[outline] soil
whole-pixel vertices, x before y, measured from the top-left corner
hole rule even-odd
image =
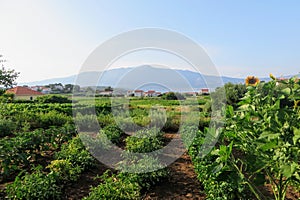
[[[142,195],[142,200],[179,199],[183,200],[186,199],[205,199],[205,193],[203,192],[203,188],[199,182],[193,168],[193,163],[192,165],[191,159],[183,147],[177,147],[178,149],[175,148],[170,151],[165,153],[165,158],[170,158],[176,155],[176,152],[181,151],[183,154],[167,167],[170,173],[168,178],[162,182],[154,186],[149,190]],[[79,181],[66,185],[63,191],[64,196],[63,197],[64,200],[74,200],[81,199],[89,194],[91,187],[94,187],[101,183],[100,179],[94,178],[102,174],[109,168],[102,163],[98,162],[94,168],[86,171],[80,176]],[[286,200],[295,200],[300,199],[300,194],[296,193],[293,189],[289,188],[287,192]],[[272,200],[272,195],[271,186],[266,185],[262,189],[263,193]],[[165,134],[165,142],[168,143],[172,140],[178,139],[178,134],[167,133],[169,134]],[[5,184],[0,184],[0,198],[6,196],[2,190],[5,188]]]
[[[143,198],[144,200],[165,199],[205,199],[205,195],[202,191],[202,187],[198,180],[193,168],[191,161],[189,156],[186,153],[183,155],[172,164],[168,167],[170,171],[169,179],[159,184],[152,188],[145,194]]]
[[[205,194],[202,187],[197,178],[197,176],[194,171],[193,165],[190,157],[185,150],[183,146],[180,147],[176,147],[181,149],[173,149],[176,151],[185,152],[168,167],[170,174],[168,179],[161,183],[156,185],[147,192],[145,193],[143,198],[144,200],[173,199],[205,199]],[[169,133],[164,135],[167,141],[174,140],[178,139],[178,134]],[[165,156],[173,156],[172,152],[168,152],[169,154]]]
[[[146,193],[142,195],[142,199],[146,200],[155,199],[205,199],[205,195],[202,191],[202,187],[198,180],[193,168],[190,157],[189,157],[186,152],[183,155],[170,165],[169,164],[168,168],[170,172],[169,177],[165,181],[158,184],[151,188]],[[72,184],[67,186],[64,191],[65,194],[64,199],[67,200],[74,200],[81,199],[89,194],[89,190],[91,186],[96,186],[100,183],[100,179],[94,179],[97,175],[101,175],[109,168],[104,165],[100,163],[97,163],[96,168],[92,170],[86,172],[81,175],[78,182]],[[178,137],[178,134],[165,134],[166,140],[168,142],[172,139]],[[169,154],[164,156],[172,157],[172,152],[168,152]],[[179,149],[174,149],[179,152]]]
[[[101,183],[100,179],[98,179],[95,177],[102,175],[105,171],[110,169],[101,163],[97,162],[95,167],[93,169],[85,171],[80,177],[79,180],[71,184],[66,186],[63,191],[64,195],[62,200],[78,200],[83,198],[84,197],[88,196],[91,187],[95,187]]]

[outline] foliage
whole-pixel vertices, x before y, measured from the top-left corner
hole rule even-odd
[[[134,181],[136,181],[142,188],[147,189],[161,181],[166,178],[169,173],[168,169],[164,165],[160,163],[158,159],[150,155],[144,155],[140,158],[131,154],[132,153],[128,153],[124,155],[125,159],[119,163],[118,164],[118,169],[122,171],[121,173],[122,173],[126,176],[132,176]]]
[[[170,100],[183,100],[186,98],[181,94],[179,93],[169,92],[164,94],[160,97],[163,99]]]
[[[66,160],[72,163],[73,166],[78,166],[84,169],[87,169],[92,167],[93,165],[94,167],[94,159],[86,149],[81,140],[80,137],[77,136],[70,140],[68,144],[66,144],[62,145],[61,150],[61,151],[55,154],[55,158],[59,160],[64,159],[62,160]]]
[[[74,181],[78,180],[80,174],[83,170],[80,166],[76,165],[74,165],[68,160],[54,160],[46,167],[49,168],[52,172],[57,173],[58,177],[58,179],[64,183],[66,183],[69,181]]]
[[[15,123],[12,120],[3,118],[4,119],[0,119],[0,137],[11,135],[17,128]]]
[[[35,100],[36,102],[41,103],[72,103],[72,100],[68,99],[69,98],[64,96],[58,95],[44,95],[42,96],[38,96]]]
[[[220,108],[226,104],[229,105],[233,106],[235,109],[238,105],[238,103],[240,100],[245,94],[247,90],[246,91],[246,86],[243,84],[238,84],[226,83],[223,87],[217,88],[216,91],[211,94],[211,97],[213,101],[212,104],[212,105],[217,107],[215,108]],[[224,97],[226,97],[226,102],[222,102],[224,99],[225,101]]]
[[[88,197],[84,198],[84,200],[105,199],[109,200],[111,199],[116,200],[123,199],[121,200],[132,199],[140,199],[140,191],[141,189],[138,183],[132,179],[132,177],[121,173],[117,175],[113,175],[109,176],[109,171],[106,171],[100,178],[105,181],[103,184],[101,184],[94,188],[92,188],[92,190]]]
[[[14,71],[16,70],[10,69],[4,69],[6,68],[2,65],[2,67],[0,69],[0,86],[2,86],[6,88],[9,88],[13,86],[14,85],[16,85],[15,81],[19,75],[19,72]],[[1,59],[2,55],[0,55],[0,63],[2,63],[6,62],[4,61],[6,60]]]
[[[163,143],[160,137],[157,136],[159,133],[157,129],[145,129],[143,130],[138,131],[132,136],[128,137],[125,139],[126,145],[126,149],[131,152],[142,153],[152,152],[160,149],[163,147]]]
[[[261,186],[268,182],[272,187],[275,199],[280,200],[285,199],[285,195],[288,187],[295,186],[299,191],[300,181],[300,177],[299,173],[300,169],[299,159],[300,129],[299,123],[300,115],[299,103],[300,97],[300,84],[293,78],[285,81],[275,80],[254,86],[248,86],[246,95],[240,100],[239,107],[236,111],[232,106],[228,106],[226,128],[221,135],[219,135],[219,130],[207,129],[205,134],[198,134],[199,139],[195,140],[193,145],[189,148],[189,152],[193,159],[194,166],[200,180],[204,186],[206,193],[208,199],[237,199],[252,198],[263,199],[265,198],[261,191]],[[210,135],[220,136],[218,141],[214,148],[203,158],[201,156],[201,147],[205,139],[210,132]]]
[[[300,167],[299,158],[300,134],[299,127],[300,111],[298,103],[300,99],[300,82],[293,78],[286,80],[273,80],[258,87],[248,87],[248,91],[240,104],[239,110],[235,112],[229,107],[229,114],[231,118],[227,124],[231,124],[225,133],[229,140],[234,140],[235,147],[245,152],[245,157],[240,158],[232,154],[230,161],[232,163],[240,162],[243,166],[252,166],[245,168],[233,166],[239,174],[245,176],[246,183],[258,198],[260,195],[254,183],[256,179],[261,178],[262,181],[269,182],[272,186],[275,199],[281,200],[285,198],[287,187],[291,185],[296,185],[299,189],[300,183]],[[260,91],[268,91],[268,95],[263,95]],[[278,83],[286,87],[277,87]],[[262,179],[263,175],[267,176],[266,180]],[[294,102],[292,105],[287,102]],[[231,134],[236,131],[236,135]],[[247,177],[248,172],[251,176]]]
[[[4,179],[8,177],[15,172],[19,172],[22,168],[27,167],[32,163],[36,161],[36,157],[43,154],[43,151],[47,151],[51,148],[56,149],[64,142],[70,139],[75,132],[73,127],[68,125],[60,128],[52,128],[45,130],[37,130],[30,132],[26,132],[19,134],[15,137],[9,138],[4,138],[0,140],[0,170],[1,174],[0,178]]]
[[[100,128],[98,123],[97,116],[92,114],[90,114],[82,115],[81,113],[77,113],[76,118],[75,116],[74,121],[79,131],[84,131],[88,132],[89,131],[98,132],[99,128]]]
[[[10,103],[14,101],[14,94],[12,93],[5,94],[7,93],[3,94],[0,96],[0,102],[3,103]]]
[[[57,174],[53,173],[45,174],[38,169],[33,173],[31,174],[26,173],[24,176],[20,177],[18,176],[13,183],[8,185],[6,190],[8,199],[35,199],[40,200],[49,199],[59,199],[61,192],[60,188],[57,186],[56,182]]]
[[[58,111],[51,111],[47,113],[41,113],[37,114],[36,118],[37,120],[37,124],[35,124],[35,126],[44,128],[48,128],[52,126],[62,126],[67,123],[71,123],[72,119],[71,117],[65,115],[65,114],[57,112]],[[33,128],[35,128],[34,125]]]
[[[112,125],[105,126],[104,128],[100,130],[103,133],[107,136],[108,140],[109,140],[113,143],[118,144],[121,142],[121,136],[125,133],[116,125],[112,124]]]

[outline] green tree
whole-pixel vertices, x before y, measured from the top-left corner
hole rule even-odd
[[[163,94],[162,98],[168,100],[184,100],[185,98],[182,94],[178,93],[170,92]]]
[[[217,107],[217,108],[221,107],[226,104],[228,105],[232,105],[235,109],[240,101],[240,100],[245,94],[247,90],[246,91],[246,86],[243,84],[239,84],[227,83],[222,87],[218,88],[211,94],[213,101],[214,99],[213,105]],[[221,97],[224,95],[226,95],[226,102],[220,102],[225,99]]]
[[[0,71],[0,87],[9,88],[16,84],[16,82],[15,81],[19,74],[19,73],[12,69],[6,69],[4,66],[4,62],[5,64],[6,60],[2,58],[4,56],[0,55],[0,62],[1,66]]]
[[[109,86],[105,88],[104,91],[113,91],[113,88],[110,86]]]

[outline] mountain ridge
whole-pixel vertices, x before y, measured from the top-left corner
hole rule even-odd
[[[122,88],[131,89],[135,89],[138,85],[148,81],[155,83],[159,83],[161,82],[168,85],[172,85],[176,88],[182,90],[188,87],[199,89],[200,88],[207,88],[214,89],[221,86],[226,83],[230,82],[235,84],[238,83],[244,83],[245,79],[241,78],[237,78],[226,76],[220,76],[206,75],[192,71],[188,70],[181,69],[177,69],[159,68],[148,65],[144,65],[136,67],[120,68],[111,69],[104,72],[98,71],[90,71],[82,72],[78,74],[64,77],[56,78],[45,79],[40,81],[24,82],[17,85],[26,85],[30,86],[39,85],[46,85],[55,83],[70,84],[77,84],[82,87],[91,86],[106,86],[117,87],[122,86]],[[270,80],[270,78],[260,78],[261,81],[266,81]],[[101,83],[97,82],[101,77]]]

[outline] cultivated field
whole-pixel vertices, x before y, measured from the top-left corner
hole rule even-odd
[[[212,94],[214,101],[208,96],[188,97],[184,100],[169,100],[158,98],[130,98],[125,104],[122,99],[105,97],[101,98],[74,97],[74,103],[54,100],[50,101],[0,103],[0,199],[279,199],[299,199],[300,183],[300,84],[298,79],[274,80],[245,88],[245,92],[240,92],[239,86],[232,86],[230,92],[227,91],[227,103],[218,101],[222,88]],[[116,162],[113,167],[103,164],[109,160],[97,160],[93,155],[110,152],[116,149],[120,150],[121,162]],[[224,127],[217,129],[218,122],[211,123],[211,107],[227,114],[223,119]],[[179,145],[168,151],[162,150],[173,141],[177,141]],[[235,98],[232,93],[239,93],[242,97]],[[113,157],[111,162],[118,161],[118,157]],[[170,164],[166,161],[173,158],[174,162]]]

